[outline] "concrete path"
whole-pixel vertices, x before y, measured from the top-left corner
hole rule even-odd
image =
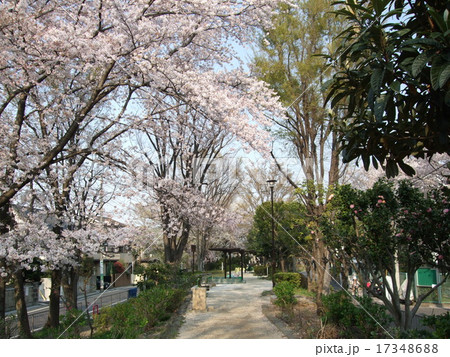
[[[178,338],[181,339],[278,339],[287,338],[281,331],[266,318],[262,311],[262,305],[270,303],[270,296],[261,296],[261,292],[273,289],[271,281],[257,278],[250,274],[244,276],[245,284],[220,284],[211,288],[207,293],[207,303],[208,311],[204,312],[193,311],[189,307],[185,316],[185,323],[180,327]]]

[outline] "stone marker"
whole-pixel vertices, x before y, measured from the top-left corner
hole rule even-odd
[[[192,292],[192,309],[196,311],[205,311],[207,310],[206,301],[206,291],[207,291],[206,287],[196,287],[198,286],[191,288]]]

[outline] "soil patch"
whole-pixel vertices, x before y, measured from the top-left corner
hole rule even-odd
[[[289,339],[323,339],[338,338],[338,332],[335,327],[327,325],[323,326],[320,318],[317,314],[317,307],[314,301],[310,298],[300,296],[296,296],[298,301],[291,311],[284,310],[273,303],[274,299],[271,299],[271,303],[263,306],[263,312],[267,318],[283,332]]]

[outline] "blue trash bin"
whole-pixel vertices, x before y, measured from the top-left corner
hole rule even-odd
[[[137,297],[137,287],[133,288],[132,288],[128,290],[128,299],[132,298]]]

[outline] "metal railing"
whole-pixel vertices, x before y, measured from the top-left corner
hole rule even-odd
[[[104,307],[112,306],[127,301],[129,298],[129,289],[119,291],[107,292],[99,295],[97,294],[88,296],[88,305],[85,304],[84,297],[80,297],[77,305],[77,309],[84,312],[88,307],[91,315],[94,307],[99,310]],[[44,307],[31,311],[28,314],[30,328],[32,332],[38,331],[42,329],[47,321],[48,317],[48,307]],[[60,306],[60,314],[64,315],[68,309],[62,304]],[[13,322],[11,326],[11,330],[17,330],[16,322]]]

